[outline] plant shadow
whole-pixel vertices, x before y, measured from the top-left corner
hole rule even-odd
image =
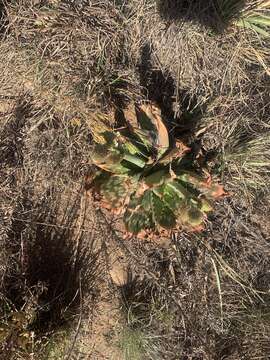
[[[225,31],[233,19],[238,18],[245,4],[245,0],[234,1],[216,0],[158,0],[158,10],[162,19],[169,22],[178,22],[193,21],[202,25],[206,28],[216,33],[221,33]]]
[[[140,63],[138,67],[141,85],[144,90],[144,97],[157,105],[161,110],[162,117],[166,124],[172,138],[178,138],[184,141],[190,145],[192,145],[194,133],[207,107],[207,103],[198,106],[198,99],[195,97],[190,95],[188,90],[179,88],[175,80],[169,72],[156,69],[153,65],[153,50],[150,43],[146,43],[142,49]]]
[[[5,275],[3,281],[4,292],[1,296],[1,302],[5,301],[13,312],[19,312],[27,315],[28,320],[25,326],[29,331],[33,331],[39,340],[49,332],[53,332],[64,325],[68,325],[71,320],[83,311],[83,299],[87,296],[94,301],[96,293],[95,286],[97,275],[97,263],[98,255],[92,248],[87,233],[79,230],[78,217],[79,197],[68,204],[66,210],[61,216],[59,222],[59,210],[56,205],[49,206],[46,202],[40,205],[38,210],[33,210],[33,204],[25,198],[14,214],[9,237],[9,254],[11,261],[10,269]],[[29,218],[23,214],[32,214]],[[1,317],[8,315],[2,312]]]
[[[6,8],[7,4],[11,1],[9,0],[2,0],[0,4],[0,36],[3,36],[6,32],[8,25],[7,13]]]

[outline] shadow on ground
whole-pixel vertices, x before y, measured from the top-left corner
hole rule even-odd
[[[8,3],[9,1],[2,0],[0,4],[0,36],[5,33],[8,23],[6,15],[6,12],[5,3]]]
[[[215,32],[222,33],[230,23],[232,19],[238,17],[245,4],[245,0],[236,1],[214,0],[158,0],[158,10],[162,18],[166,21],[182,22],[187,21],[194,21]]]
[[[140,79],[140,84],[143,89],[145,98],[158,105],[161,110],[162,117],[166,122],[169,131],[173,138],[179,138],[190,146],[192,146],[195,139],[194,135],[199,124],[207,108],[207,102],[202,105],[198,105],[198,101],[196,97],[192,97],[186,89],[181,89],[175,81],[169,72],[163,71],[154,66],[152,46],[150,43],[146,43],[142,49],[141,54],[141,59],[138,68]]]
[[[89,239],[86,247],[85,242],[85,233],[78,231],[79,227],[77,212],[79,204],[79,198],[67,205],[67,210],[59,217],[58,208],[51,208],[47,203],[43,203],[36,209],[29,199],[23,199],[13,215],[13,219],[8,237],[9,268],[4,275],[0,301],[1,305],[0,322],[6,325],[8,330],[0,342],[0,346],[6,359],[13,359],[11,351],[29,351],[29,343],[22,344],[22,339],[32,332],[41,349],[45,344],[42,339],[46,339],[48,333],[52,334],[64,326],[68,327],[85,308],[85,299],[91,299],[94,303],[97,268],[97,255],[93,253]],[[16,320],[16,326],[12,325],[19,316],[20,322]],[[88,300],[87,307],[93,306]]]

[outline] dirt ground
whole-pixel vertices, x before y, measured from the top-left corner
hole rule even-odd
[[[61,359],[122,360],[266,360],[270,358],[270,281],[269,213],[270,135],[270,48],[269,38],[262,38],[253,30],[236,27],[231,19],[220,24],[203,1],[157,1],[135,0],[126,1],[6,0],[0,4],[0,309],[0,360],[56,360]],[[164,240],[123,237],[120,217],[100,208],[85,187],[89,174],[97,170],[90,160],[94,142],[99,140],[100,129],[116,126],[122,112],[130,105],[151,101],[157,105],[172,134],[186,143],[194,153],[203,156],[206,171],[224,185],[227,196],[217,202],[201,233],[173,231]],[[238,10],[235,18],[254,2],[249,1]]]

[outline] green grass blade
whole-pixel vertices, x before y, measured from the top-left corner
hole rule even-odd
[[[255,25],[255,24],[249,22],[248,19],[241,19],[241,20],[237,22],[237,25],[241,27],[247,28],[253,30],[264,37],[269,37],[270,35],[267,31],[260,27]]]
[[[268,27],[266,26],[270,26],[270,16],[268,16],[259,14],[256,16],[251,16],[246,18],[247,21],[254,24],[258,24]]]

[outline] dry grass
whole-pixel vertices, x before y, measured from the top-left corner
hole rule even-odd
[[[8,8],[7,16],[9,23],[8,31],[19,40],[23,50],[27,52],[28,58],[35,68],[37,78],[33,82],[34,87],[39,86],[42,95],[57,105],[64,111],[79,111],[80,107],[89,111],[94,110],[98,107],[103,107],[106,111],[108,104],[115,105],[121,104],[129,99],[131,94],[136,93],[136,88],[133,84],[133,68],[132,49],[130,49],[128,29],[126,28],[124,19],[120,12],[109,2],[95,1],[91,6],[86,3],[77,6],[64,1],[55,6],[49,2],[43,6],[38,5],[29,11],[30,1],[21,1]]]
[[[153,69],[157,68],[170,74],[174,80],[173,104],[176,115],[181,115],[185,110],[187,101],[191,109],[195,105],[204,108],[213,102],[220,95],[230,96],[241,97],[245,88],[250,87],[254,84],[252,74],[256,70],[256,77],[269,71],[269,43],[268,39],[262,39],[252,32],[246,29],[230,28],[220,34],[213,34],[207,25],[207,20],[202,12],[191,7],[203,7],[213,19],[213,13],[204,1],[189,2],[191,9],[182,8],[182,13],[174,9],[174,6],[179,7],[189,3],[182,1],[163,1],[163,7],[159,8],[160,16],[167,18],[168,12],[173,15],[173,20],[161,22],[154,6],[149,10],[148,15],[151,20],[152,27],[149,31],[149,37],[148,42],[151,47],[152,65]],[[193,16],[198,17],[200,21],[194,21]]]
[[[33,97],[29,92],[24,94],[14,88],[14,96],[8,94],[2,98],[3,110],[1,118],[1,203],[1,265],[1,355],[5,359],[29,358],[31,352],[33,358],[39,359],[46,353],[48,338],[60,328],[76,319],[86,305],[91,308],[96,270],[96,260],[88,233],[81,232],[83,218],[80,199],[81,174],[85,165],[83,152],[89,147],[90,130],[72,124],[56,116],[51,106]],[[14,317],[21,316],[24,321],[13,324]],[[73,192],[67,191],[72,186]],[[70,344],[65,350],[69,350]]]
[[[6,359],[28,358],[31,352],[36,359],[46,355],[51,336],[58,330],[68,331],[70,323],[77,322],[83,311],[92,311],[93,298],[95,292],[97,273],[97,255],[91,251],[91,246],[84,233],[80,231],[80,220],[76,214],[79,204],[72,198],[72,204],[67,204],[69,210],[60,217],[57,209],[51,209],[46,200],[37,205],[33,204],[30,199],[23,198],[13,211],[11,224],[7,231],[7,240],[1,244],[5,247],[9,263],[5,265],[2,276],[1,299],[2,308],[1,319],[2,335],[1,351]],[[11,324],[15,315],[21,315],[25,320],[13,329]],[[69,344],[63,350],[63,354],[67,353],[71,345]],[[57,202],[59,205],[59,200],[53,199],[53,207]],[[22,343],[21,339],[27,336],[26,342]]]
[[[244,208],[238,209],[239,203],[234,205],[225,200],[205,233],[196,237],[185,234],[179,234],[171,246],[163,249],[157,249],[153,246],[147,247],[139,243],[132,246],[128,253],[131,258],[133,275],[136,279],[123,289],[123,296],[129,330],[136,338],[143,336],[141,343],[152,337],[152,343],[156,352],[154,358],[169,359],[183,359],[188,356],[200,359],[255,359],[257,355],[267,360],[270,350],[266,341],[269,329],[268,307],[269,303],[269,286],[268,282],[269,254],[266,224],[260,223],[257,215],[248,216]],[[270,208],[266,202],[264,212]],[[217,281],[216,268],[219,274],[219,281]],[[151,359],[151,354],[144,357]],[[147,351],[142,345],[141,350]]]
[[[236,27],[232,21],[248,8],[243,8],[224,24],[211,15],[209,7],[203,8],[204,1],[191,2],[199,11],[189,8],[186,1],[156,1],[134,0],[128,2],[114,1],[7,1],[0,9],[1,24],[0,49],[0,217],[1,258],[0,265],[0,290],[3,307],[2,324],[14,324],[14,314],[22,312],[27,315],[21,328],[1,343],[2,359],[30,358],[41,358],[37,348],[52,349],[50,357],[79,356],[78,329],[81,319],[92,319],[93,293],[100,299],[96,289],[105,276],[104,266],[96,275],[96,250],[104,252],[104,245],[96,247],[92,242],[100,236],[96,229],[104,235],[108,249],[114,240],[109,228],[111,224],[95,218],[94,212],[89,212],[89,221],[82,227],[81,182],[90,168],[91,139],[104,120],[113,125],[114,114],[132,101],[149,100],[158,103],[172,130],[186,139],[194,152],[205,154],[205,166],[216,176],[221,176],[226,188],[232,195],[219,203],[203,234],[173,234],[173,239],[162,247],[134,239],[131,243],[119,238],[116,243],[127,256],[134,280],[119,291],[123,305],[124,322],[122,346],[130,358],[148,359],[248,360],[269,358],[269,247],[269,92],[269,40],[261,38],[253,31]],[[23,332],[36,334],[25,352],[19,345]],[[57,355],[58,344],[68,341],[62,352]],[[177,13],[170,6],[176,4],[182,8]],[[11,349],[11,344],[16,345],[16,354]],[[87,352],[81,359],[93,356]]]

